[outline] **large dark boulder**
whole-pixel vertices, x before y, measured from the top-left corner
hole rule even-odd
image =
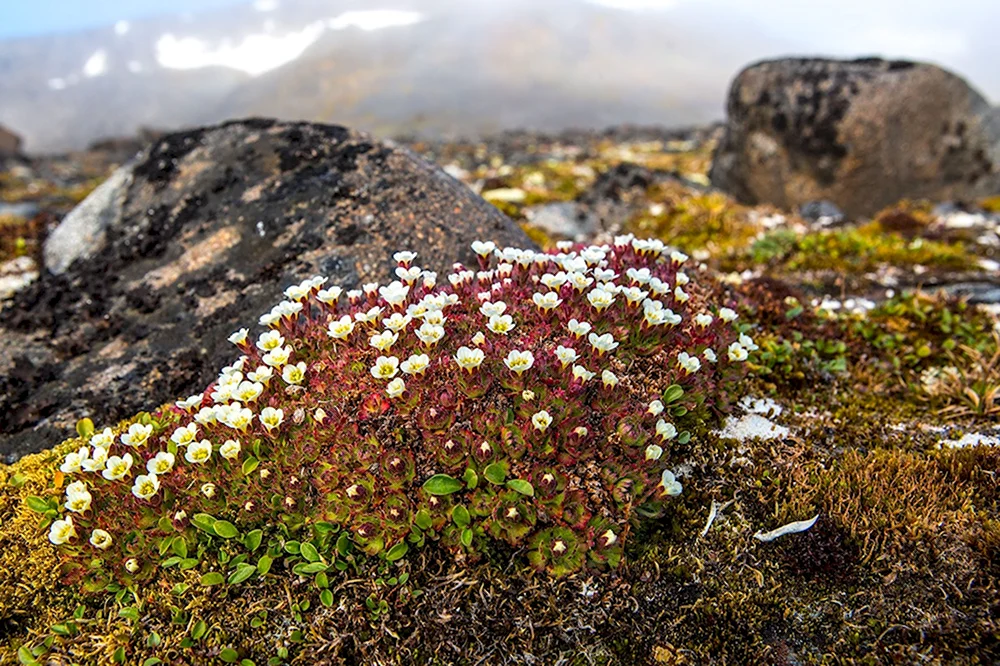
[[[747,203],[769,203],[792,209],[810,201],[829,200],[850,216],[865,216],[904,198],[926,198],[934,200],[968,200],[1000,192],[1000,113],[962,79],[934,65],[875,59],[847,61],[820,59],[783,59],[752,64],[737,76],[728,95],[726,131],[716,153],[710,176],[713,184]]]
[[[342,127],[254,119],[167,135],[147,149],[64,222],[46,246],[46,259],[59,273],[49,272],[19,294],[0,316],[0,456],[10,459],[60,442],[80,417],[100,413],[102,421],[119,419],[204,387],[236,352],[226,339],[232,331],[251,324],[281,298],[283,287],[316,274],[329,276],[331,284],[352,285],[391,278],[394,251],[406,248],[420,253],[416,264],[443,273],[456,261],[475,263],[470,244],[475,239],[493,239],[500,245],[530,247],[531,243],[514,223],[457,181],[405,150]]]

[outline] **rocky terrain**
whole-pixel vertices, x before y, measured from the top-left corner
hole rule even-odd
[[[963,87],[948,118],[964,119],[965,129],[926,123],[923,137],[889,147],[876,130],[863,153],[838,155],[837,141],[803,147],[787,137],[815,136],[833,97],[752,105],[725,125],[675,130],[623,126],[602,132],[513,132],[478,141],[377,140],[340,128],[251,120],[58,157],[8,158],[2,178],[2,249],[9,293],[0,320],[3,422],[0,443],[9,464],[0,472],[0,638],[0,659],[30,663],[605,663],[609,664],[822,663],[986,664],[1000,660],[1000,480],[1000,202],[989,115]],[[684,490],[662,515],[632,526],[620,567],[554,577],[528,567],[526,548],[490,547],[468,561],[431,542],[397,561],[327,554],[348,569],[317,580],[276,564],[244,585],[206,585],[204,576],[231,557],[203,547],[189,570],[166,569],[136,588],[83,593],[63,575],[70,560],[45,538],[67,479],[55,468],[91,436],[91,418],[99,431],[205,387],[234,356],[224,338],[242,325],[252,328],[285,287],[319,271],[350,287],[389,275],[393,253],[405,243],[443,277],[452,261],[472,262],[471,238],[553,249],[562,241],[610,243],[623,233],[658,239],[690,255],[691,273],[712,297],[734,304],[757,346],[730,409],[691,423],[691,441],[671,443],[664,454]],[[950,164],[979,164],[980,181],[936,163],[933,188],[916,178],[906,190],[888,165],[944,144]],[[838,136],[886,105],[859,86],[833,125]],[[820,66],[848,84],[858,69],[898,75],[912,68],[870,63]],[[842,189],[844,163],[861,160],[883,176]],[[58,228],[73,204],[111,175],[104,191]],[[796,134],[774,121],[785,102],[799,112]],[[776,101],[786,87],[816,82],[759,82]],[[770,145],[771,161],[753,161],[760,145]],[[946,75],[928,73],[941,86],[955,85]]]

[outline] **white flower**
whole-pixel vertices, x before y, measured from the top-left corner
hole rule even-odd
[[[541,410],[533,415],[531,419],[534,428],[543,432],[550,426],[553,420],[549,413],[545,410]]]
[[[297,385],[303,382],[307,366],[305,362],[300,362],[295,365],[290,364],[283,367],[282,370],[282,378],[288,385]]]
[[[75,482],[68,485],[66,492],[67,500],[64,505],[67,510],[76,513],[83,513],[89,509],[93,498],[82,482]]]
[[[515,328],[515,324],[511,315],[504,314],[502,315],[494,315],[490,316],[487,326],[489,330],[495,333],[505,335]]]
[[[626,270],[626,276],[632,281],[640,285],[647,284],[652,278],[650,270],[644,267],[645,268],[630,268]]]
[[[127,432],[121,435],[121,442],[127,446],[136,447],[144,445],[151,434],[153,429],[152,425],[146,425],[138,423],[134,423],[129,428]]]
[[[729,323],[736,320],[738,318],[738,314],[733,310],[729,308],[725,307],[719,310],[719,317],[725,322]]]
[[[340,319],[330,322],[327,333],[329,337],[340,340],[346,338],[354,329],[355,323],[349,315],[343,315]]]
[[[212,483],[204,483],[200,488],[201,493],[206,497],[210,499],[214,497],[216,493],[216,485]]]
[[[382,320],[383,325],[392,332],[398,332],[406,328],[413,319],[410,315],[396,312],[389,317]]]
[[[471,341],[474,345],[481,346],[485,341],[485,336],[480,330],[472,337]]]
[[[578,359],[578,354],[574,349],[559,345],[554,353],[564,368]]]
[[[567,282],[568,278],[567,274],[560,270],[558,273],[554,274],[547,273],[541,276],[540,281],[542,284],[551,289],[557,289]]]
[[[235,345],[240,346],[244,345],[246,343],[249,331],[247,328],[242,328],[236,332],[235,332],[228,337],[228,341]]]
[[[676,496],[682,493],[683,488],[681,483],[677,481],[673,473],[669,470],[664,470],[662,474],[660,485],[664,489],[664,493],[669,496]]]
[[[336,303],[342,293],[342,288],[335,286],[326,289],[322,289],[317,292],[316,297],[317,300],[325,304],[330,305]]]
[[[686,273],[682,272],[678,272],[675,277],[675,280],[678,285],[687,285],[690,281],[690,280]]]
[[[609,333],[604,334],[599,336],[594,333],[590,333],[588,339],[592,347],[601,355],[607,352],[612,351],[619,346],[619,342],[615,342],[613,336]]]
[[[216,413],[215,409],[210,407],[204,407],[194,417],[195,421],[200,424],[207,425],[213,424],[217,422]]]
[[[393,306],[401,305],[406,299],[410,291],[410,287],[398,281],[395,281],[386,286],[379,288],[379,295],[388,303]]]
[[[471,371],[479,367],[485,358],[485,353],[480,349],[471,349],[462,345],[457,351],[455,358],[458,365],[463,369]]]
[[[286,288],[283,292],[286,298],[295,301],[300,301],[306,298],[309,294],[312,287],[310,283],[306,282],[296,285],[292,285]]]
[[[400,368],[404,373],[414,375],[422,374],[426,370],[431,360],[427,354],[414,354],[400,364]]]
[[[136,478],[132,488],[132,494],[140,499],[148,500],[158,492],[160,486],[158,478],[155,474],[148,474],[146,475],[138,475]]]
[[[677,302],[683,303],[689,300],[689,295],[679,286],[677,286],[674,291],[674,297]]]
[[[651,401],[646,412],[654,416],[657,416],[664,411],[664,405],[659,399]]]
[[[544,294],[534,293],[532,299],[535,305],[542,310],[550,310],[556,308],[564,301],[558,297],[558,293],[550,291]]]
[[[472,243],[471,247],[474,252],[481,257],[485,258],[491,254],[496,249],[496,245],[491,241],[482,242],[477,240]]]
[[[188,446],[184,457],[186,461],[195,464],[201,464],[209,460],[211,456],[213,448],[212,444],[208,439],[204,439],[199,442],[192,443]]]
[[[602,269],[598,268],[593,271],[594,279],[600,282],[606,283],[612,281],[619,276],[612,269]]]
[[[114,436],[111,428],[105,428],[102,432],[96,433],[91,437],[90,442],[92,446],[108,449],[114,441]],[[199,403],[202,397],[198,395]]]
[[[176,429],[171,436],[171,441],[181,446],[186,445],[193,441],[196,437],[198,432],[198,427],[196,423],[191,423],[185,426],[181,426]]]
[[[738,341],[740,345],[744,347],[748,351],[755,351],[759,349],[758,345],[753,341],[751,337],[745,334],[740,334]]]
[[[594,282],[593,278],[588,277],[583,273],[575,271],[569,274],[570,281],[575,289],[581,292],[585,289],[591,286]]]
[[[667,294],[670,290],[670,285],[666,282],[654,277],[649,282],[649,286],[653,294],[660,296]]]
[[[588,381],[594,377],[595,373],[591,372],[584,367],[580,365],[574,365],[572,369],[574,379],[578,379],[584,382]]]
[[[398,373],[399,359],[394,356],[387,357],[385,356],[379,356],[376,360],[375,365],[370,369],[371,375],[377,379],[391,379]]]
[[[241,443],[237,440],[230,439],[225,441],[219,449],[219,452],[222,457],[228,460],[233,460],[237,459],[241,451]]]
[[[659,445],[651,444],[646,447],[645,452],[645,456],[646,460],[650,460],[654,461],[658,460],[662,456],[663,450]]]
[[[130,573],[134,573],[140,569],[138,561],[134,558],[131,558],[126,561],[125,566],[126,570]]]
[[[71,516],[68,516],[64,519],[54,521],[50,527],[49,538],[50,542],[56,545],[66,544],[71,539],[76,537],[76,533]]]
[[[522,391],[521,396],[523,401],[529,402],[535,399],[535,393],[532,391],[527,389]]]
[[[643,290],[636,286],[632,286],[621,291],[630,305],[637,305],[648,296],[648,292]]]
[[[688,255],[678,251],[671,251],[670,258],[673,263],[680,265],[687,261]]]
[[[83,461],[81,467],[83,471],[90,472],[100,472],[104,470],[108,456],[108,448],[98,446],[94,446],[90,457]]]
[[[91,534],[89,541],[91,545],[100,550],[104,550],[110,547],[113,540],[111,534],[102,529],[94,529]]]
[[[748,357],[748,351],[738,342],[732,342],[728,348],[728,357],[730,361],[739,362],[745,361]]]
[[[269,312],[261,315],[258,321],[260,325],[271,327],[279,323],[280,321],[280,315],[275,312]]]
[[[504,360],[505,365],[512,371],[519,375],[532,367],[534,362],[534,357],[531,351],[525,351],[511,350]]]
[[[423,284],[426,289],[432,289],[436,285],[437,279],[437,273],[432,271],[424,271],[422,275],[423,275]]]
[[[405,383],[402,378],[398,377],[389,382],[386,388],[386,391],[390,398],[398,398],[405,390]]]
[[[261,334],[256,342],[256,346],[261,350],[267,352],[278,348],[284,345],[285,339],[278,330],[270,330]]]
[[[384,309],[375,305],[366,312],[361,312],[355,313],[354,318],[358,323],[375,323]]]
[[[599,311],[603,310],[610,306],[614,303],[615,298],[613,293],[604,289],[603,287],[599,287],[587,293],[588,300],[593,307]]]
[[[608,370],[604,370],[601,375],[604,386],[611,388],[615,387],[619,383],[619,379],[615,374]]]
[[[175,403],[177,407],[189,412],[195,408],[200,406],[203,400],[203,394],[191,395],[186,399],[180,400]]]
[[[717,358],[716,353],[711,349],[704,349],[703,355],[705,359],[712,363],[717,363]]]
[[[423,323],[416,331],[417,337],[426,345],[430,346],[435,344],[443,338],[445,334],[445,330],[442,326],[428,323]]]
[[[264,365],[256,368],[256,370],[249,372],[247,376],[248,380],[252,382],[257,382],[266,386],[269,382],[273,375],[273,369],[269,366]]]
[[[264,427],[269,431],[270,431],[280,426],[284,419],[284,413],[282,409],[277,409],[270,407],[266,407],[261,412],[259,416],[259,420]]]
[[[146,466],[147,471],[151,474],[162,475],[170,472],[174,465],[175,461],[175,456],[171,453],[164,451],[160,451],[152,458],[147,461]]]
[[[592,329],[591,323],[585,322],[581,322],[574,318],[569,321],[567,325],[568,330],[576,337],[581,337],[588,334]]]
[[[379,288],[378,282],[372,282],[363,284],[363,288],[365,293],[369,295],[373,294],[377,292]]]
[[[263,390],[263,384],[259,382],[243,381],[239,385],[234,393],[236,398],[241,402],[247,403],[251,403],[259,397]]]
[[[502,315],[505,311],[507,307],[506,302],[500,301],[493,303],[485,300],[480,306],[479,313],[488,318]]]
[[[103,477],[109,480],[117,480],[125,477],[129,472],[133,463],[133,459],[130,453],[125,453],[122,457],[114,456],[108,458],[105,469],[102,473]]]
[[[714,320],[712,316],[708,314],[699,314],[695,316],[695,322],[697,326],[704,328],[710,326]]]
[[[287,364],[293,350],[291,346],[285,346],[273,350],[267,353],[262,357],[262,361],[267,365],[273,367],[279,367]]]
[[[416,266],[407,268],[407,267],[400,266],[395,269],[395,273],[398,278],[409,285],[412,285],[417,279],[421,277],[422,269]]]
[[[89,448],[85,446],[78,450],[68,453],[60,467],[60,471],[67,474],[79,472],[83,463],[87,460],[89,453]]]
[[[680,352],[678,355],[678,366],[688,374],[694,373],[699,370],[701,366],[701,362],[696,356],[692,356],[685,352]]]
[[[672,439],[677,436],[677,432],[676,428],[673,424],[660,419],[655,425],[656,434],[663,440],[667,440]]]
[[[435,310],[428,310],[425,314],[423,318],[424,323],[439,326],[443,325],[446,320],[441,310]]]
[[[416,257],[417,253],[409,251],[398,251],[393,256],[394,261],[401,264],[406,265],[410,264]]]

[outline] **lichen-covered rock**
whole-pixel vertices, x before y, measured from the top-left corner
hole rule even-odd
[[[1000,112],[959,77],[930,64],[872,59],[845,61],[818,59],[783,59],[754,64],[740,72],[731,87],[727,104],[728,126],[716,153],[710,179],[714,185],[749,203],[771,203],[791,209],[813,200],[830,200],[850,216],[869,215],[903,198],[970,200],[1000,191]]]
[[[4,310],[0,333],[4,349],[0,359],[0,451],[8,460],[63,440],[79,417],[98,412],[112,421],[207,383],[228,352],[226,337],[250,313],[277,301],[284,285],[320,272],[347,286],[389,277],[395,267],[386,248],[410,247],[421,253],[429,270],[447,271],[455,261],[474,259],[468,244],[477,237],[523,246],[532,244],[512,222],[453,179],[404,150],[341,127],[257,119],[171,134],[149,147],[116,180],[115,190],[101,193],[109,209],[96,210],[85,235],[95,240],[81,257],[59,275],[47,273]]]

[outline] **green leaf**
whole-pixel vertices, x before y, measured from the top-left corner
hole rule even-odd
[[[185,583],[176,583],[171,590],[171,593],[175,595],[181,595],[186,592],[190,585]]]
[[[256,666],[254,662],[250,659],[244,659],[240,661],[240,666]]]
[[[178,568],[180,570],[188,570],[198,566],[199,562],[198,558],[186,558],[179,563]]]
[[[215,535],[214,526],[216,519],[209,514],[203,513],[196,513],[191,519],[191,523],[197,528],[212,535]]]
[[[466,483],[466,487],[470,490],[474,490],[478,485],[478,476],[476,472],[472,467],[468,467],[463,475],[463,479]]]
[[[52,508],[48,501],[36,496],[28,496],[25,501],[28,507],[33,511],[37,513],[44,513],[48,511]]]
[[[420,509],[415,516],[415,523],[420,530],[428,530],[432,525],[432,519],[429,513],[426,509]]]
[[[287,541],[284,545],[284,550],[288,553],[295,555],[300,554],[301,544],[297,541]]]
[[[125,660],[125,651],[124,646],[120,646],[114,651],[113,656],[113,661],[116,663],[123,663]]]
[[[239,654],[233,649],[227,647],[220,651],[219,658],[223,661],[227,663],[236,663],[239,659]]]
[[[186,541],[182,536],[176,536],[171,543],[171,548],[174,553],[181,558],[187,558],[188,554],[188,549]]]
[[[246,548],[252,552],[256,550],[260,545],[262,540],[262,530],[256,529],[247,534],[244,539],[244,544]]]
[[[257,567],[249,564],[239,564],[230,576],[228,580],[230,585],[236,585],[245,581],[257,572]]]
[[[483,473],[484,477],[491,483],[495,485],[503,485],[507,473],[506,466],[501,463],[492,463],[486,467]]]
[[[65,624],[56,624],[51,627],[52,632],[58,635],[63,636],[69,636],[73,633],[69,626]]]
[[[395,562],[405,556],[408,551],[408,545],[404,540],[392,547],[386,554],[386,560],[390,562]]]
[[[242,465],[242,473],[246,476],[252,473],[259,465],[259,460],[252,457],[248,457]]]
[[[452,511],[452,520],[458,527],[463,528],[469,525],[471,518],[468,510],[462,505],[456,505]]]
[[[422,488],[431,495],[448,495],[460,490],[464,487],[462,482],[446,474],[436,474],[425,481]]]
[[[273,562],[273,558],[267,555],[263,555],[258,561],[257,568],[258,573],[262,576],[266,575],[270,570]]]
[[[230,522],[223,520],[216,520],[213,526],[215,533],[220,537],[228,539],[236,537],[239,535],[237,528]]]
[[[677,440],[679,444],[686,444],[690,441],[691,437],[691,433],[688,431],[682,431],[679,435]]]
[[[678,405],[674,407],[670,410],[671,415],[675,417],[681,417],[687,414],[688,411],[686,407]]]
[[[8,485],[15,488],[19,488],[23,486],[27,481],[27,477],[20,472],[16,472],[8,479]]]
[[[161,637],[158,633],[154,632],[147,637],[146,644],[149,647],[156,647],[160,645],[162,641]]]
[[[129,606],[120,609],[118,615],[119,617],[129,619],[133,621],[138,621],[139,617],[138,609],[133,606]]]
[[[340,533],[336,545],[337,552],[342,556],[346,556],[349,552],[351,547],[351,541],[346,531]]]
[[[200,584],[203,586],[211,586],[224,583],[226,579],[221,573],[215,572],[211,572],[203,575],[200,580]]]
[[[324,589],[320,594],[320,600],[322,604],[326,607],[332,607],[334,599],[332,591],[328,589]]]
[[[684,391],[682,387],[676,384],[672,384],[664,391],[662,399],[663,403],[666,404],[677,401],[684,395]]]
[[[324,572],[320,572],[322,573],[317,574],[315,580],[316,585],[321,589],[326,589],[329,585],[329,580],[327,574]]]
[[[512,479],[507,482],[506,486],[511,489],[523,495],[533,497],[534,493],[533,486],[527,481],[520,479]]]
[[[325,571],[328,569],[327,565],[319,562],[306,563],[302,562],[294,566],[292,572],[298,575],[311,575]]]
[[[162,660],[156,657],[149,657],[143,662],[143,666],[156,666],[163,663]]]
[[[94,433],[95,427],[93,422],[90,418],[86,417],[79,420],[76,424],[76,430],[80,438],[85,438],[89,437]]]
[[[319,553],[313,544],[308,542],[302,542],[300,549],[300,553],[304,559],[305,559],[309,562],[318,562],[321,558]]]
[[[199,640],[206,635],[207,631],[207,625],[204,621],[198,620],[193,626],[191,632],[191,637],[195,639],[195,640]]]
[[[461,534],[461,542],[463,546],[467,547],[471,546],[472,541],[473,537],[473,532],[471,528],[465,528]]]
[[[22,666],[37,666],[38,662],[27,648],[22,646],[17,650],[18,658]]]

